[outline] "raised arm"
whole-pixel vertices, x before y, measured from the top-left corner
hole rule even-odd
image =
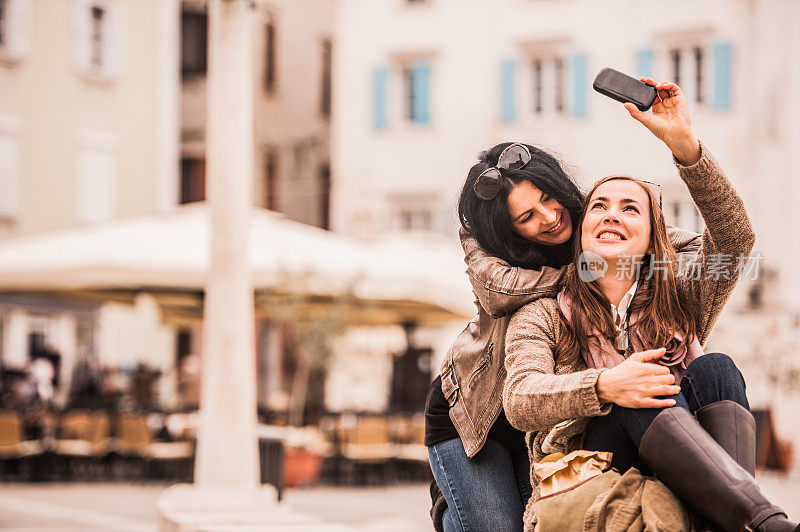
[[[461,243],[465,253],[465,262],[467,266],[467,273],[476,295],[481,305],[492,317],[497,318],[510,315],[526,304],[542,297],[555,297],[560,288],[565,268],[555,268],[544,266],[539,270],[534,270],[511,266],[505,261],[486,252],[472,235],[462,227],[459,232]]]
[[[704,343],[738,279],[740,258],[749,255],[754,245],[755,234],[742,200],[706,148],[698,141],[692,129],[688,103],[681,89],[676,84],[665,81],[658,83],[648,78],[640,78],[657,89],[658,96],[650,114],[641,112],[631,104],[624,104],[630,115],[645,126],[670,149],[681,177],[685,183],[706,224],[701,248],[692,261],[681,261],[678,277],[679,295],[695,318],[698,339]]]
[[[503,391],[503,406],[509,422],[519,429],[530,432],[549,428],[565,420],[602,415],[608,412],[609,406],[602,410],[596,389],[596,383],[601,370],[591,369],[563,374],[555,374],[555,348],[557,340],[558,312],[555,300],[549,298],[539,300],[522,307],[510,320],[506,335],[506,364],[507,375]]]

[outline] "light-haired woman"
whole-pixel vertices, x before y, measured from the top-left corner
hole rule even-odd
[[[744,380],[732,360],[724,354],[703,354],[702,347],[737,281],[741,261],[751,252],[755,236],[743,203],[708,151],[692,133],[687,102],[677,84],[645,80],[656,87],[660,96],[650,115],[626,103],[627,110],[670,148],[681,176],[706,223],[701,250],[688,264],[679,262],[667,238],[660,202],[646,183],[624,175],[600,180],[588,195],[575,234],[575,261],[556,299],[541,299],[522,308],[510,320],[506,341],[508,375],[502,398],[509,422],[530,434],[531,463],[542,460],[545,448],[582,449],[613,452],[612,466],[624,470],[632,466],[653,473],[689,506],[723,530],[797,530],[782,511],[763,497],[753,476],[755,463],[754,424],[748,409]],[[534,495],[526,506],[525,529],[533,530],[537,482],[532,475]]]

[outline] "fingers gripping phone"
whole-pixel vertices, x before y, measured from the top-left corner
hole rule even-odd
[[[649,109],[653,104],[657,96],[657,92],[655,88],[641,81],[610,68],[605,68],[598,73],[593,83],[594,90],[617,101],[624,103],[630,102],[634,104],[639,110],[643,112]]]

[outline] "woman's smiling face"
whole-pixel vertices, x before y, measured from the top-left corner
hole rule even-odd
[[[552,246],[562,244],[568,241],[572,235],[573,229],[568,211],[554,199],[528,181],[524,180],[514,186],[509,195],[507,201],[508,210],[511,217],[513,230],[521,236],[526,239],[539,244]]]
[[[633,181],[620,179],[612,179],[600,185],[593,193],[588,204],[581,228],[581,246],[584,251],[593,251],[606,260],[614,260],[623,256],[639,258],[649,251],[651,236],[651,220],[648,194],[639,184]]]

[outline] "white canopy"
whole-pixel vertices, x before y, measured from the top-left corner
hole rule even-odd
[[[261,209],[253,209],[249,241],[249,257],[254,288],[271,292],[330,297],[351,293],[356,299],[370,302],[414,304],[421,310],[439,310],[442,320],[447,313],[452,318],[472,316],[474,308],[460,248],[454,240],[433,236],[401,236],[368,243],[289,220],[282,215]],[[174,212],[99,224],[87,227],[18,238],[0,243],[0,291],[134,291],[197,292],[203,289],[210,264],[210,234],[209,211],[204,205],[181,207]]]

